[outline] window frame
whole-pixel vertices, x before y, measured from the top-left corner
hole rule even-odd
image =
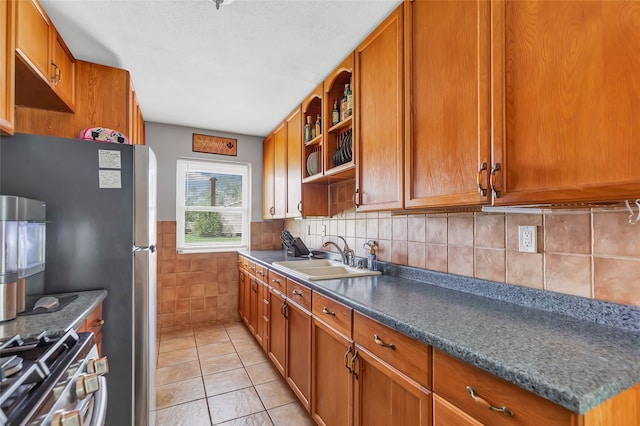
[[[214,159],[210,160],[206,159],[178,157],[176,163],[176,250],[178,254],[197,253],[203,253],[228,252],[249,249],[250,245],[251,197],[251,163],[235,162]],[[186,206],[186,180],[187,172],[195,170],[210,173],[242,175],[242,207],[191,206]],[[185,214],[190,211],[209,212],[238,212],[242,214],[242,236],[239,244],[195,243],[185,243]]]

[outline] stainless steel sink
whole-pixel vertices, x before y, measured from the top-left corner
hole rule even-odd
[[[323,259],[310,259],[310,260],[274,262],[273,266],[290,273],[312,281],[329,279],[352,278],[366,276],[382,275],[380,271],[370,271],[366,269],[360,269],[353,267],[347,266],[338,261]]]

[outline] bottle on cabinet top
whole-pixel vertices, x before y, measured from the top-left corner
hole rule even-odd
[[[352,114],[353,108],[353,99],[352,88],[352,84],[350,83],[347,88],[347,116],[351,116]]]
[[[340,112],[338,108],[338,101],[337,97],[334,101],[334,105],[332,113],[332,125],[338,124],[340,121]]]
[[[318,136],[322,133],[321,122],[321,115],[319,114],[318,113],[317,118],[315,124],[315,135]]]
[[[309,142],[312,138],[312,131],[311,116],[307,116],[307,122],[304,127],[304,140],[305,142]]]
[[[343,97],[340,102],[340,121],[341,121],[345,120],[348,116],[348,109],[347,100],[349,88],[349,83],[345,84],[345,85]]]

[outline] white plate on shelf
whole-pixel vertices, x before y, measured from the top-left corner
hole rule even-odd
[[[309,176],[313,175],[317,173],[317,168],[316,166],[317,162],[316,158],[317,156],[317,152],[313,152],[308,156],[307,161],[307,171],[309,175]]]

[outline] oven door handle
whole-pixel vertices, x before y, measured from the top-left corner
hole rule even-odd
[[[94,395],[95,400],[94,404],[93,415],[89,426],[104,426],[106,418],[108,394],[107,389],[107,381],[105,377],[101,375],[100,380],[100,386],[99,390]]]

